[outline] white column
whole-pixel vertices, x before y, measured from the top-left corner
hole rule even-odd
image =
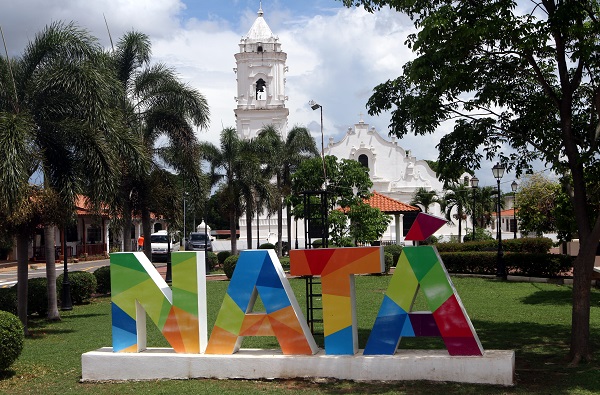
[[[404,242],[403,227],[403,220],[404,214],[400,214],[399,217],[400,239],[401,242]]]
[[[109,229],[110,225],[110,221],[107,221],[105,229],[106,250],[107,257],[109,255],[110,249]]]

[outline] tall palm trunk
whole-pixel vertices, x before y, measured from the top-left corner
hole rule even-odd
[[[143,205],[141,210],[142,218],[142,226],[144,237],[144,245],[143,250],[148,259],[152,260],[151,238],[150,236],[152,232],[151,218],[150,211],[147,207],[147,205]]]
[[[236,234],[237,236],[236,221],[236,213],[237,209],[234,204],[234,207],[230,210],[229,215],[230,227],[231,249],[232,256],[233,255],[237,255],[237,239]]]
[[[123,236],[123,252],[130,252],[132,249],[131,236],[132,218],[132,214],[130,202],[128,199],[125,199],[123,206],[123,228],[122,232]]]
[[[277,253],[278,257],[282,257],[282,244],[283,226],[282,221],[283,223],[283,204],[282,197],[278,195],[277,200],[277,211],[278,216],[277,221],[277,234],[278,238],[277,245]],[[281,176],[277,173],[277,186],[279,191],[281,191]]]
[[[252,249],[252,215],[253,211],[251,205],[247,203],[246,208],[246,220],[247,240],[247,247],[248,249]]]
[[[17,237],[17,258],[18,262],[17,271],[17,281],[18,316],[22,323],[24,328],[24,334],[29,335],[27,322],[28,320],[27,301],[28,287],[28,264],[29,236],[20,234]]]
[[[462,207],[460,204],[458,207],[458,242],[461,243],[462,241],[462,218],[463,214],[462,211]]]
[[[290,251],[292,247],[291,224],[292,220],[291,209],[291,204],[288,202],[286,206],[287,226],[288,247],[288,255],[289,253],[289,249]],[[297,236],[296,234],[296,238],[297,240]]]
[[[47,292],[48,304],[48,308],[47,319],[50,320],[56,321],[61,319],[58,309],[57,302],[56,275],[55,242],[55,227],[47,225],[44,228],[45,249],[46,263]],[[66,254],[65,250],[62,254]]]

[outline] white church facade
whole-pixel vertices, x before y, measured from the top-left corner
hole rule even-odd
[[[239,44],[239,52],[235,54],[237,87],[235,115],[238,134],[243,140],[255,137],[260,129],[267,125],[273,125],[281,132],[282,138],[286,139],[289,109],[285,105],[287,98],[285,91],[286,80],[285,75],[288,70],[286,64],[287,54],[282,51],[282,45],[267,24],[261,6],[257,17],[247,35],[242,38]],[[334,155],[338,157],[357,160],[369,168],[369,173],[373,183],[373,190],[404,203],[409,203],[417,189],[421,187],[441,193],[443,189],[443,185],[425,161],[415,158],[394,139],[390,141],[382,137],[376,130],[360,120],[353,128],[349,128],[343,138],[337,142],[331,137],[325,149],[325,155]],[[259,244],[277,241],[277,216],[262,214],[252,220],[253,246],[248,246],[246,240],[246,219],[243,215],[239,223],[240,227],[238,249],[254,248]],[[293,247],[297,242],[300,248],[304,248],[304,232],[303,221],[292,220],[292,240],[288,240]],[[457,226],[447,225],[435,233],[437,237],[442,236],[446,239],[457,234]],[[389,229],[381,239],[385,240],[396,240],[396,228],[398,221],[391,220]],[[428,208],[430,214],[443,216],[438,203]],[[284,212],[283,225],[283,240],[287,241],[287,227],[286,216]],[[404,234],[409,230],[403,229]],[[259,237],[257,242],[257,229]]]

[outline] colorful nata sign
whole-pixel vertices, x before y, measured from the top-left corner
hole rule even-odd
[[[244,336],[275,336],[285,355],[310,355],[317,352],[317,346],[279,261],[273,250],[249,250],[241,253],[210,338],[207,343],[205,268],[203,252],[178,252],[172,254],[172,290],[142,252],[111,254],[113,352],[139,352],[146,348],[146,312],[177,353],[231,354],[237,352]],[[402,337],[438,336],[442,338],[450,355],[481,356],[483,350],[475,331],[435,247],[404,247],[397,264],[364,351],[364,355],[393,355]],[[321,275],[326,353],[332,355],[352,355],[358,352],[354,274],[382,273],[384,267],[382,247],[299,250],[290,251],[291,275]],[[418,228],[415,239],[422,240],[434,232],[441,218],[417,217]],[[427,312],[412,312],[413,302],[420,287],[431,311]],[[258,294],[264,304],[265,313],[252,312]]]

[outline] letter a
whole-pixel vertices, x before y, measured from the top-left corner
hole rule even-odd
[[[238,351],[244,336],[276,336],[284,355],[313,355],[318,349],[279,261],[273,250],[248,250],[241,252],[208,343],[206,354],[232,354]],[[258,294],[262,301],[267,313],[251,313]]]
[[[455,356],[482,356],[483,349],[477,335],[435,247],[428,246],[404,247],[386,293],[364,351],[364,355],[391,355],[395,353],[402,336],[412,337],[429,336],[441,336],[450,355]],[[411,313],[412,306],[420,286],[431,312]]]

